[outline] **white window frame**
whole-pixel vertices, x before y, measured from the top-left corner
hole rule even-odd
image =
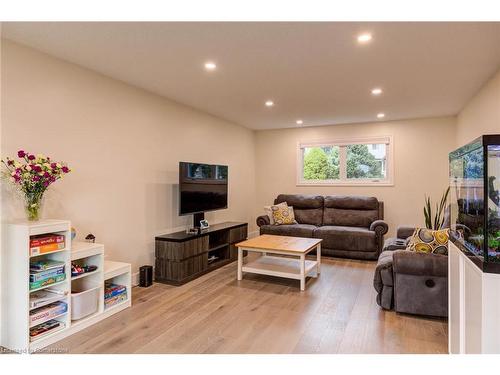
[[[387,136],[355,138],[329,140],[301,141],[297,142],[297,163],[296,186],[394,186],[394,167],[393,148],[394,146],[393,135]],[[364,179],[347,179],[346,172],[346,163],[347,155],[346,146],[355,144],[386,144],[386,179],[376,179],[372,178]],[[323,146],[336,146],[340,147],[339,154],[340,167],[339,176],[341,178],[334,180],[307,180],[303,179],[303,149],[309,147],[320,147]]]

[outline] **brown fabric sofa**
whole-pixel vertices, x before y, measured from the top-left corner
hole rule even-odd
[[[275,199],[274,204],[285,202],[290,206],[294,207],[295,218],[298,224],[286,225],[270,225],[269,217],[265,215],[257,217],[257,224],[260,228],[260,234],[270,234],[300,237],[319,238],[323,239],[322,246],[322,254],[332,256],[376,260],[380,253],[384,243],[383,236],[388,232],[388,226],[383,220],[383,202],[378,201],[376,197],[352,196],[325,196],[303,195],[291,195],[281,194]]]

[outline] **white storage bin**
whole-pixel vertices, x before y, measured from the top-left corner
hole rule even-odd
[[[96,312],[97,312],[99,304],[100,288],[99,286],[94,288],[82,291],[82,292],[71,292],[71,319],[76,320],[81,319]]]

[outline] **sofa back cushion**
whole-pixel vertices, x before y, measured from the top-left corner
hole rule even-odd
[[[293,206],[294,210],[295,220],[300,224],[307,224],[321,226],[323,221],[323,213],[324,199],[322,196],[306,195],[302,195],[280,194],[275,200],[275,204],[286,202],[289,206]]]
[[[324,210],[323,225],[347,226],[362,227],[369,227],[372,222],[381,218],[379,215],[379,203],[376,197],[352,196],[324,196]]]

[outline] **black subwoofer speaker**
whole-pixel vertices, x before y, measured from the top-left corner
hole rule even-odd
[[[154,267],[145,265],[140,267],[140,275],[139,286],[142,287],[148,287],[152,285],[153,281],[153,268]]]

